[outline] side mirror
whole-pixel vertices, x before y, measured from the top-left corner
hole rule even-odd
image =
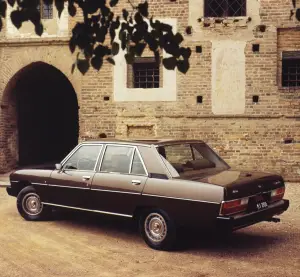
[[[62,165],[60,164],[55,164],[55,168],[59,171],[62,169]]]

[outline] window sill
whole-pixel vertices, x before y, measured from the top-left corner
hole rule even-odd
[[[237,16],[235,17],[203,17],[201,20],[200,24],[201,24],[203,28],[210,28],[217,27],[221,26],[225,28],[232,27],[246,27],[249,21],[249,17],[247,16]]]
[[[216,19],[223,20],[233,20],[237,19],[241,20],[246,19],[249,17],[247,16],[235,16],[219,17],[214,17],[204,16],[203,19],[216,20]]]
[[[280,86],[277,88],[281,91],[287,92],[288,91],[296,91],[300,90],[300,86],[294,87],[284,87]]]

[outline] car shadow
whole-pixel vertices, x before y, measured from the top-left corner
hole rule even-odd
[[[212,254],[216,253],[220,254],[236,256],[251,256],[269,248],[273,248],[277,245],[279,246],[286,243],[287,239],[283,233],[263,230],[262,234],[252,230],[253,227],[248,227],[248,229],[237,231],[230,234],[224,235],[212,232],[212,233],[191,232],[185,231],[181,233],[179,238],[182,239],[177,244],[176,250],[179,251],[187,250],[192,251],[203,251],[207,254]]]
[[[203,252],[207,255],[222,254],[226,255],[239,256],[241,255],[246,256],[256,254],[267,249],[287,243],[287,237],[282,232],[269,229],[264,230],[260,233],[248,226],[248,229],[240,230],[228,235],[221,235],[217,233],[205,233],[194,230],[181,230],[178,235],[175,249],[171,250],[174,252],[192,251]],[[117,237],[125,240],[128,239],[143,243],[138,231],[138,225],[130,219],[126,218],[89,213],[78,211],[71,211],[70,210],[55,212],[53,219],[63,225],[69,228],[88,229],[86,230],[99,235],[103,233],[112,237]]]
[[[59,222],[67,227],[71,226],[84,229],[88,228],[90,230],[97,232],[103,231],[109,234],[124,233],[138,236],[137,228],[137,224],[134,224],[131,218],[120,217],[116,216],[105,215],[80,211],[66,210],[62,209],[60,210],[54,211],[52,219],[55,221],[61,221]]]

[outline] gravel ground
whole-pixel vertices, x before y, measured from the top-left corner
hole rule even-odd
[[[282,222],[278,223],[263,223],[235,232],[229,239],[221,240],[211,237],[189,235],[182,239],[180,250],[169,252],[163,252],[155,251],[147,247],[137,233],[130,221],[113,217],[95,216],[84,213],[61,213],[57,216],[55,221],[35,222],[28,222],[22,219],[17,212],[14,198],[8,196],[4,188],[0,188],[0,277],[25,276],[23,277],[52,276],[70,277],[83,276],[89,277],[122,276],[154,276],[170,277],[179,276],[200,277],[243,276],[276,277],[300,276],[300,184],[288,184],[286,198],[291,199],[291,207],[285,214],[281,215]]]

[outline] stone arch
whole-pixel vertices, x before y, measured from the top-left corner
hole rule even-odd
[[[27,61],[26,55],[21,59],[17,59],[10,63],[6,63],[6,72],[13,72],[14,74],[5,74],[5,76],[12,76],[8,81],[4,79],[5,88],[2,95],[0,119],[0,171],[4,172],[10,170],[19,165],[37,164],[58,161],[73,147],[77,144],[79,135],[78,95],[73,84],[78,88],[80,83],[81,75],[77,81],[74,75],[70,77],[71,73],[65,74],[58,68],[70,68],[71,63],[62,65],[59,61],[57,67],[41,61],[37,62],[32,62],[21,67]],[[15,68],[22,68],[18,70]]]
[[[43,62],[49,64],[53,66],[62,72],[68,79],[74,88],[78,96],[78,101],[80,102],[82,75],[78,70],[73,73],[71,71],[71,67],[74,62],[75,58],[71,55],[68,47],[61,43],[63,45],[34,45],[23,47],[16,45],[15,47],[11,46],[2,49],[1,63],[0,74],[1,78],[0,87],[0,95],[5,89],[13,76],[18,72],[30,64],[36,62]]]

